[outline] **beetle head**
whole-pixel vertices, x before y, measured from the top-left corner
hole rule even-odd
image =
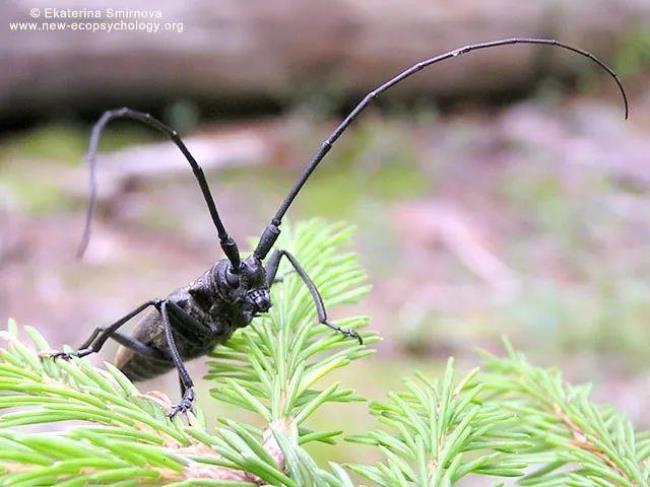
[[[237,274],[229,272],[228,277],[229,284],[234,288],[238,288],[246,303],[253,309],[255,313],[263,313],[268,311],[271,307],[271,303],[265,268],[261,260],[253,254],[247,258],[241,263]]]

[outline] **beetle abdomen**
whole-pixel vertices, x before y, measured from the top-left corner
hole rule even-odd
[[[136,326],[131,338],[147,349],[150,353],[143,353],[121,344],[117,351],[114,364],[119,369],[132,381],[144,380],[158,376],[174,368],[174,365],[166,338],[164,322],[158,310],[151,310]],[[235,326],[226,326],[213,323],[202,326],[191,327],[183,324],[179,319],[173,322],[172,332],[176,347],[182,360],[186,361],[206,355],[218,344],[227,340],[234,330]],[[189,308],[194,311],[193,319],[206,314],[193,302],[194,307]],[[201,326],[204,323],[197,321]],[[175,293],[180,295],[180,290]]]
[[[134,354],[120,369],[132,382],[140,381],[156,377],[174,368],[172,360],[166,361],[154,359],[138,354]]]
[[[167,359],[163,353],[161,357],[152,357],[141,354],[121,344],[117,350],[114,363],[116,367],[122,371],[130,380],[135,381],[143,380],[160,375],[172,369],[174,365],[171,359]],[[166,349],[166,345],[164,339],[164,330],[161,318],[157,310],[152,310],[135,327],[132,338],[146,346],[161,351]]]

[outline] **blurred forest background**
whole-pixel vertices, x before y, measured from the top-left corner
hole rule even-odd
[[[87,193],[87,169],[83,161],[91,124],[107,109],[125,105],[154,114],[179,130],[206,171],[223,219],[242,247],[247,237],[259,234],[321,140],[365,92],[415,62],[470,43],[515,36],[554,37],[591,51],[618,70],[631,98],[631,118],[625,123],[620,98],[610,78],[586,59],[549,47],[515,46],[474,53],[424,71],[384,95],[347,131],[288,212],[291,220],[315,217],[354,222],[358,227],[356,245],[374,287],[369,297],[353,311],[371,315],[371,326],[385,337],[375,357],[341,377],[370,398],[379,398],[412,367],[435,372],[450,354],[467,367],[476,363],[476,347],[497,351],[501,334],[538,364],[559,366],[573,382],[593,381],[596,397],[623,409],[639,427],[650,427],[650,83],[650,4],[647,0],[457,1],[332,0],[328,2],[261,1],[129,2],[4,1],[0,7],[0,307],[0,322],[10,317],[38,328],[52,343],[78,345],[96,325],[109,323],[149,298],[162,297],[200,274],[221,257],[207,211],[186,163],[173,144],[137,122],[115,121],[105,133],[99,159],[100,204],[86,260],[73,259],[81,233]],[[62,8],[155,10],[176,28],[157,32],[40,32],[10,30],[9,21],[45,22],[44,9],[54,4]],[[170,374],[142,388],[157,388],[177,397],[177,376]],[[198,403],[212,416],[235,413],[216,408],[201,384]],[[337,417],[350,432],[364,431],[362,405],[358,417]],[[354,461],[357,447],[342,446],[336,459]],[[111,360],[113,344],[92,361]],[[190,366],[197,378],[206,368],[199,360]]]

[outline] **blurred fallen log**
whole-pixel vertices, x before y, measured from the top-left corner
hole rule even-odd
[[[151,183],[157,179],[184,178],[192,180],[191,168],[178,149],[172,142],[166,140],[160,142],[133,146],[112,152],[100,152],[97,158],[98,199],[100,203],[114,200],[134,183],[145,181]],[[270,164],[282,149],[272,130],[268,130],[264,127],[252,127],[254,128],[230,129],[220,132],[208,132],[184,138],[185,143],[207,174],[226,169]],[[88,190],[88,168],[85,163],[74,167],[67,167],[56,165],[38,164],[38,169],[33,171],[35,178],[50,181],[69,197],[86,199]],[[20,162],[26,169],[33,161]]]
[[[161,143],[142,145],[98,156],[98,176],[100,192],[99,199],[111,199],[115,193],[119,192],[131,182],[138,179],[172,178],[178,176],[191,178],[191,170],[175,145],[168,141]],[[205,172],[241,167],[261,165],[269,163],[273,153],[268,140],[264,140],[259,134],[248,130],[243,130],[220,135],[204,135],[189,137],[183,140]],[[84,166],[82,169],[85,175],[88,169]]]
[[[122,0],[111,1],[111,8],[137,12],[158,11],[161,17],[150,20],[183,25],[181,31],[138,32],[32,31],[17,32],[6,27],[9,21],[62,21],[43,17],[51,2],[18,0],[0,4],[0,16],[6,23],[0,34],[0,122],[25,113],[43,116],[53,109],[92,113],[105,105],[130,104],[140,108],[156,106],[184,97],[220,102],[255,104],[256,99],[284,103],[314,93],[332,93],[346,97],[360,95],[408,64],[477,41],[521,35],[555,37],[581,46],[612,62],[620,40],[630,33],[650,24],[650,3],[645,0],[559,0],[539,2],[465,0],[460,2],[409,0],[391,3],[372,0],[333,0],[329,2],[257,1],[146,1],[136,4]],[[396,96],[453,95],[505,91],[528,85],[540,72],[576,73],[586,69],[586,63],[561,52],[529,46],[485,51],[409,81],[396,90]],[[59,8],[102,12],[101,19],[80,19],[99,23],[106,20],[106,2],[98,1],[63,0],[56,3]],[[39,9],[39,18],[29,17],[32,9]]]
[[[258,165],[267,163],[272,154],[267,142],[250,130],[223,135],[207,135],[188,137],[183,140],[205,171],[218,170],[230,167],[236,167]],[[161,143],[142,145],[110,153],[101,154],[102,164],[101,171],[109,171],[121,178],[140,177],[169,177],[179,173],[188,174],[188,162],[182,157],[177,146],[168,141]]]

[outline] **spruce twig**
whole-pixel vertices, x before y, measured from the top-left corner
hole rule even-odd
[[[451,359],[441,378],[431,378],[417,373],[404,382],[404,389],[370,405],[370,411],[381,427],[347,440],[378,449],[385,461],[374,465],[321,465],[308,452],[310,442],[334,443],[342,432],[332,417],[331,429],[315,430],[309,425],[312,414],[328,404],[364,400],[350,389],[327,380],[328,374],[372,353],[367,347],[379,338],[364,331],[364,346],[316,323],[313,301],[299,278],[283,266],[284,281],[272,289],[274,306],[268,316],[256,320],[211,354],[208,379],[213,382],[212,396],[257,415],[253,425],[222,417],[216,430],[207,429],[204,413],[198,407],[188,419],[166,417],[171,401],[161,393],[141,393],[124,375],[109,364],[100,369],[83,360],[60,361],[44,360],[40,355],[51,348],[34,328],[24,327],[34,346],[26,346],[19,338],[19,327],[12,321],[0,337],[8,345],[0,351],[0,485],[27,487],[32,486],[138,485],[217,486],[354,487],[349,469],[377,486],[449,486],[489,475],[502,485],[569,486],[650,487],[650,432],[637,432],[619,412],[589,400],[589,387],[569,385],[557,371],[534,367],[506,343],[508,354],[503,359],[485,353],[484,370],[475,369],[459,380]],[[355,254],[344,251],[353,232],[349,226],[312,220],[286,229],[278,244],[296,255],[320,289],[330,313],[337,305],[355,302],[369,290]],[[361,316],[336,320],[337,324],[361,330],[368,321]]]

